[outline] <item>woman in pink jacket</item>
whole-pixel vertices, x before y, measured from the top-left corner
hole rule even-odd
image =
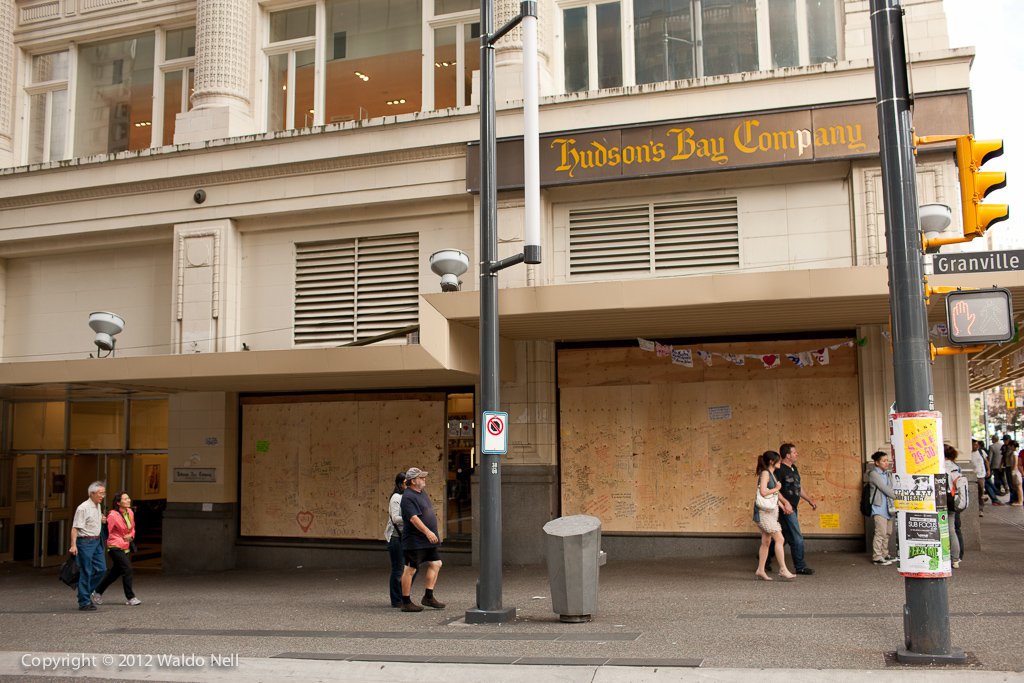
[[[113,498],[115,509],[106,514],[108,531],[107,548],[112,561],[112,565],[92,595],[92,603],[103,604],[102,596],[105,590],[121,576],[127,605],[136,606],[142,603],[134,594],[132,585],[133,571],[130,557],[135,535],[135,521],[130,498],[126,491],[118,491]]]

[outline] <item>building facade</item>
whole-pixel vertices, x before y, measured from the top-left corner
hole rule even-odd
[[[0,558],[52,562],[66,551],[69,515],[95,477],[146,505],[166,570],[354,562],[381,563],[385,502],[395,472],[415,465],[428,470],[452,561],[473,560],[478,373],[478,267],[472,264],[460,292],[442,293],[427,258],[438,249],[458,248],[478,263],[479,0],[1,0],[0,10],[0,262]],[[602,518],[608,550],[638,558],[748,549],[755,457],[785,441],[799,444],[805,485],[822,504],[802,522],[812,548],[856,544],[864,532],[857,499],[865,458],[887,442],[887,410],[893,399],[883,207],[867,0],[540,0],[542,263],[501,272],[502,407],[510,413],[510,449],[502,461],[505,560],[516,564],[542,561],[541,525],[560,514],[590,513]],[[917,133],[970,133],[970,49],[950,49],[940,0],[905,0]],[[497,44],[499,257],[522,250],[522,46],[517,29]],[[966,448],[970,436],[967,357],[953,355],[934,363],[935,401],[947,440]],[[918,155],[919,202],[957,203],[957,175],[950,147]],[[87,320],[93,311],[113,311],[126,322],[112,353],[96,347]],[[932,284],[990,285],[978,276],[935,276]],[[518,13],[519,2],[494,0],[498,25]],[[1024,284],[1016,272],[1003,280],[1017,292]],[[943,318],[940,300],[931,302],[933,323]]]

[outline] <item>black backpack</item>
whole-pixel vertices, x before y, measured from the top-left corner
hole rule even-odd
[[[872,517],[872,506],[871,502],[872,492],[872,486],[870,482],[865,482],[862,486],[860,505],[861,514],[866,517]]]

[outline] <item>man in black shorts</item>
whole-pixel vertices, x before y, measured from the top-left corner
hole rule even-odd
[[[405,562],[405,569],[401,580],[403,612],[418,612],[423,610],[423,606],[413,603],[410,596],[413,578],[422,564],[425,569],[425,593],[422,599],[422,605],[442,609],[445,605],[434,598],[433,591],[442,564],[438,551],[440,541],[437,531],[437,518],[429,497],[425,491],[427,472],[417,468],[411,468],[406,473],[406,481],[407,487],[402,496],[401,509],[404,524],[403,529],[402,540]]]

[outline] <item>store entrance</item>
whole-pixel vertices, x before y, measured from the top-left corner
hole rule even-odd
[[[472,534],[472,506],[470,480],[476,462],[474,418],[474,393],[448,393],[447,398],[447,420],[446,424],[447,444],[447,476],[446,541],[470,543]]]

